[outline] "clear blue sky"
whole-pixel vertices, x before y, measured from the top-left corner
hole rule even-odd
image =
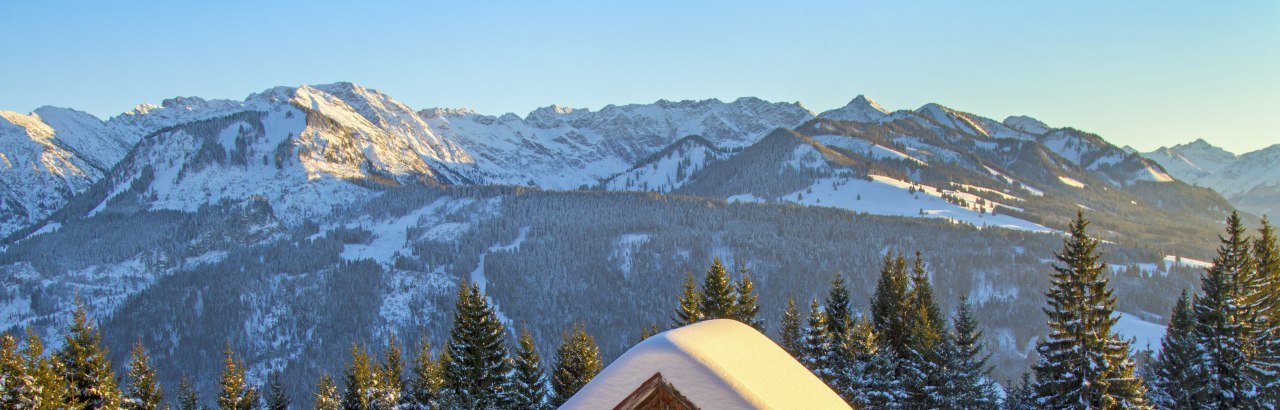
[[[816,112],[840,106],[858,94],[866,94],[891,109],[913,109],[930,101],[999,119],[1016,113],[1035,116],[1053,125],[1068,125],[1098,133],[1118,144],[1147,149],[1203,138],[1239,153],[1280,142],[1280,2],[1075,2],[1060,6],[1037,1],[852,3],[841,1],[794,4],[790,2],[596,2],[450,2],[437,4],[379,1],[356,5],[335,2],[231,1],[191,2],[9,2],[0,3],[0,38],[5,39],[0,67],[0,109],[28,111],[42,105],[69,106],[106,118],[141,104],[179,95],[238,99],[272,86],[349,81],[380,90],[414,107],[465,106],[487,113],[519,112],[554,103],[595,109],[611,103],[752,96],[779,101],[800,101]]]

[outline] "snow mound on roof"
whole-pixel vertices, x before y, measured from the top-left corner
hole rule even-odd
[[[560,408],[563,409],[592,409],[613,408],[656,373],[661,372],[662,377],[694,405],[706,409],[764,409],[773,408],[846,409],[851,408],[820,380],[781,348],[755,329],[733,320],[720,319],[702,322],[672,330],[651,337],[632,348],[611,364]]]

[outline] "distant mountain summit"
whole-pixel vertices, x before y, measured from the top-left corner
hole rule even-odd
[[[1159,163],[1172,175],[1187,182],[1211,188],[1225,196],[1241,209],[1256,214],[1274,214],[1280,210],[1280,144],[1241,155],[1237,155],[1209,143],[1202,138],[1192,142],[1158,149],[1142,155]]]
[[[827,111],[820,114],[819,117],[833,120],[863,122],[878,122],[883,120],[889,116],[889,112],[876,102],[863,95],[859,95],[843,107]]]

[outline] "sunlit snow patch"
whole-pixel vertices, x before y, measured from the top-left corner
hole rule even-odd
[[[914,185],[910,182],[872,174],[871,181],[850,177],[832,177],[819,179],[808,188],[782,197],[783,201],[812,206],[826,206],[880,215],[940,218],[972,224],[978,227],[997,227],[1038,232],[1054,232],[1044,226],[1007,215],[999,214],[999,207],[1015,208],[989,202],[983,209],[985,212],[951,203],[943,198],[943,194],[952,195],[973,203],[977,197],[965,193],[950,191],[941,191],[933,187],[922,185]],[[916,194],[909,193],[912,186],[916,188]],[[989,213],[996,208],[996,214]]]

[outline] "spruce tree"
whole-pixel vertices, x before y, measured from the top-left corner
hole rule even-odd
[[[420,340],[418,353],[414,360],[411,372],[413,377],[407,390],[406,396],[408,400],[409,408],[420,410],[432,409],[441,407],[438,402],[440,392],[444,384],[443,368],[440,360],[433,360],[430,344],[425,337]]]
[[[749,277],[749,271],[744,267],[739,269],[740,279],[735,288],[736,300],[734,306],[734,313],[733,318],[758,330],[763,331],[763,322],[757,317],[759,312],[758,299],[754,284]]]
[[[908,293],[908,305],[910,310],[906,318],[910,347],[919,351],[924,352],[929,350],[945,336],[945,320],[934,297],[931,285],[921,255],[917,252],[915,256],[912,272],[910,277],[911,289]]]
[[[285,391],[281,380],[279,372],[272,372],[270,376],[265,390],[267,391],[266,402],[266,410],[288,410],[291,403],[291,399]]]
[[[787,305],[782,317],[779,332],[779,341],[781,347],[798,360],[801,360],[803,353],[803,335],[802,331],[803,327],[798,309],[793,298],[788,298]]]
[[[692,273],[689,273],[683,286],[683,290],[673,320],[674,327],[680,327],[701,321],[704,317],[700,306],[701,300],[701,296],[698,292],[696,283]]]
[[[131,410],[154,410],[159,408],[163,399],[163,391],[157,383],[155,370],[151,368],[149,359],[142,344],[138,342],[134,346],[131,352],[131,358],[127,374],[127,383],[125,388],[124,409]]]
[[[886,253],[871,305],[872,322],[876,331],[877,337],[883,347],[890,347],[897,351],[903,350],[908,344],[907,338],[910,331],[906,322],[907,312],[909,308],[907,295],[909,279],[906,272],[905,259],[901,254],[894,256]]]
[[[384,353],[382,362],[377,368],[375,376],[377,380],[372,393],[372,400],[374,408],[381,409],[391,409],[402,403],[404,387],[404,361],[402,351],[394,335],[390,334],[388,338],[388,345]]]
[[[551,382],[553,393],[551,399],[553,406],[560,406],[575,394],[603,369],[603,363],[599,356],[599,349],[593,337],[587,333],[582,325],[576,325],[572,333],[566,334],[562,343],[557,350],[556,363],[551,376]]]
[[[907,392],[908,398],[907,407],[922,408],[943,404],[940,395],[946,394],[943,384],[951,381],[946,360],[955,354],[953,345],[938,347],[945,337],[945,320],[942,316],[940,308],[934,299],[933,292],[920,253],[916,253],[911,274],[909,278],[911,287],[906,296],[905,310],[903,319],[907,333],[903,341],[906,345],[896,345],[892,347],[900,354],[900,364],[898,374]]]
[[[701,289],[701,297],[700,308],[703,319],[735,318],[736,314],[735,305],[736,301],[734,287],[730,281],[726,270],[718,257],[713,259],[712,265],[708,270]]]
[[[496,406],[505,394],[504,388],[509,386],[507,378],[510,371],[510,362],[505,345],[506,330],[486,298],[480,291],[477,285],[464,283],[460,287],[453,326],[447,346],[448,360],[444,362],[445,392],[452,404],[462,408],[476,409]]]
[[[38,391],[34,378],[29,377],[25,364],[17,347],[17,342],[13,336],[6,334],[0,336],[0,408],[7,409],[22,409],[35,404]]]
[[[547,399],[546,382],[540,356],[536,349],[533,338],[526,328],[524,328],[518,341],[513,379],[514,386],[511,403],[515,408],[535,410],[545,408]]]
[[[1154,365],[1153,374],[1154,385],[1150,386],[1154,397],[1153,404],[1160,408],[1192,409],[1205,407],[1207,403],[1205,393],[1207,378],[1202,360],[1203,352],[1196,338],[1195,333],[1197,325],[1191,298],[1184,289],[1172,312],[1166,333],[1161,341],[1161,351]]]
[[[342,408],[348,410],[366,410],[373,409],[375,404],[375,390],[379,382],[377,372],[372,360],[363,347],[354,344],[351,349],[351,359],[344,373],[344,383],[342,397]]]
[[[825,365],[824,359],[828,344],[826,318],[816,298],[812,300],[806,323],[802,345],[801,361],[808,369],[821,377],[820,373]]]
[[[68,330],[63,347],[55,356],[63,373],[63,377],[69,383],[70,403],[97,409],[120,406],[120,391],[115,382],[115,373],[111,371],[111,363],[106,357],[106,350],[101,347],[102,338],[88,318],[88,314],[83,305],[77,300],[72,324]]]
[[[908,398],[904,386],[896,374],[899,360],[897,354],[890,348],[880,348],[876,351],[868,355],[861,367],[862,373],[857,383],[860,388],[856,393],[857,401],[865,404],[865,408],[878,409],[895,409],[904,408]]]
[[[954,320],[954,330],[951,336],[955,354],[950,362],[951,372],[948,378],[955,384],[951,394],[955,396],[953,401],[955,408],[968,409],[989,409],[996,408],[998,404],[997,386],[990,376],[991,369],[988,365],[990,354],[986,352],[978,322],[967,299],[962,297]]]
[[[318,380],[313,399],[313,410],[339,410],[343,408],[343,400],[331,376],[325,374]]]
[[[816,373],[838,393],[847,400],[852,396],[853,384],[851,367],[854,356],[853,348],[850,343],[850,332],[853,322],[848,292],[841,274],[837,273],[833,275],[824,307],[825,319],[825,349],[820,360],[821,366]]]
[[[27,340],[22,352],[27,373],[34,381],[39,390],[39,394],[35,397],[36,402],[26,408],[37,410],[50,410],[66,408],[69,404],[70,396],[67,383],[60,371],[56,368],[57,364],[55,360],[44,355],[43,344],[32,328],[27,330]]]
[[[1041,407],[1037,401],[1037,394],[1029,373],[1024,372],[1021,376],[1020,382],[1016,383],[1010,382],[1010,386],[1002,403],[1001,408],[1007,410],[1039,410]]]
[[[245,380],[245,367],[243,363],[235,360],[234,353],[228,342],[225,352],[225,366],[219,380],[219,393],[217,397],[218,408],[222,410],[252,410],[258,407],[258,392]]]
[[[64,346],[55,355],[69,388],[69,402],[74,406],[82,406],[86,408],[117,408],[121,406],[122,395],[116,383],[116,376],[112,370],[110,361],[106,358],[107,352],[101,345],[101,336],[89,319],[85,306],[77,300],[72,323],[65,337]]]
[[[1260,378],[1262,370],[1257,361],[1258,304],[1251,298],[1259,287],[1248,239],[1245,235],[1239,216],[1234,212],[1227,219],[1227,236],[1220,236],[1220,246],[1212,265],[1202,277],[1202,296],[1197,298],[1195,304],[1197,341],[1204,349],[1202,361],[1206,367],[1206,408],[1246,408],[1260,406],[1259,392],[1265,383]]]
[[[639,336],[639,341],[638,339],[637,344],[661,332],[660,331],[656,323],[651,325],[643,327]]]
[[[179,410],[196,410],[200,408],[198,394],[188,376],[184,375],[181,380],[179,386],[177,398],[178,400],[176,408]]]
[[[1055,264],[1050,289],[1046,295],[1048,306],[1044,311],[1048,317],[1049,335],[1037,343],[1037,351],[1042,359],[1034,366],[1037,403],[1043,407],[1073,409],[1148,408],[1145,398],[1146,390],[1142,382],[1134,373],[1134,365],[1129,356],[1129,343],[1119,338],[1112,329],[1118,319],[1114,314],[1115,299],[1109,287],[1105,264],[1100,262],[1099,241],[1088,236],[1086,229],[1089,223],[1080,211],[1072,223],[1062,251],[1055,255],[1061,265]]]
[[[1258,314],[1257,322],[1261,328],[1256,334],[1258,349],[1258,365],[1262,374],[1264,399],[1280,407],[1280,245],[1278,245],[1274,228],[1265,215],[1261,221],[1258,238],[1254,239],[1253,254],[1258,285],[1254,291]]]

